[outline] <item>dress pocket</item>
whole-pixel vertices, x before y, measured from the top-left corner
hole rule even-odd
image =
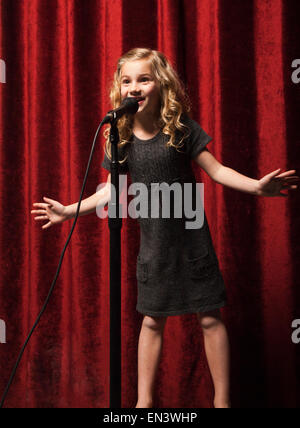
[[[148,266],[146,262],[141,261],[140,257],[138,256],[137,260],[136,273],[137,280],[141,282],[146,282],[148,278]]]
[[[198,279],[208,277],[216,272],[217,272],[217,266],[216,262],[212,259],[208,251],[208,250],[203,254],[195,258],[189,259],[187,259],[189,271],[190,273],[190,277],[194,279]]]

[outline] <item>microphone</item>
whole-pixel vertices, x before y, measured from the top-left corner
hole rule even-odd
[[[139,106],[138,102],[144,99],[143,97],[127,97],[125,98],[124,98],[120,106],[117,108],[108,112],[104,119],[104,123],[107,123],[113,121],[111,120],[116,120],[123,116],[125,114],[134,114],[138,111]]]

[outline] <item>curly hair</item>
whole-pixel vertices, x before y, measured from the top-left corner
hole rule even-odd
[[[149,59],[152,71],[160,90],[160,116],[158,124],[162,130],[162,132],[170,137],[166,145],[174,147],[177,151],[183,144],[183,140],[188,136],[189,132],[188,127],[180,120],[182,115],[190,112],[190,102],[183,85],[177,73],[172,67],[166,58],[164,54],[158,51],[146,48],[134,48],[119,58],[110,91],[110,98],[113,109],[119,107],[121,103],[121,70],[125,62],[145,59]],[[124,115],[117,123],[120,139],[118,147],[123,149],[132,136],[133,120],[133,115]],[[106,139],[105,148],[105,152],[109,159],[111,159],[111,144],[109,140],[109,128],[106,128],[103,135]],[[176,132],[180,133],[182,138],[176,143]],[[121,164],[126,161],[126,157],[118,162]]]

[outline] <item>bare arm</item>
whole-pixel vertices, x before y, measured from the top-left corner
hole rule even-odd
[[[33,206],[37,209],[31,210],[31,214],[38,215],[34,220],[46,220],[49,222],[42,226],[42,229],[47,229],[55,224],[59,224],[76,216],[78,205],[78,203],[66,206],[55,200],[44,196],[43,198],[44,202],[33,203]],[[110,175],[109,173],[105,186],[90,197],[83,200],[80,205],[79,215],[85,215],[94,212],[101,204],[103,207],[110,201],[111,195]]]
[[[97,205],[99,204],[104,206],[109,202],[110,198],[110,189],[111,175],[109,172],[108,176],[106,186],[99,191],[87,198],[81,201],[79,215],[80,216],[86,215],[95,212]],[[66,214],[69,219],[75,217],[78,206],[78,202],[71,205],[66,206]]]
[[[234,170],[219,163],[209,151],[205,148],[194,160],[200,165],[213,180],[220,184],[233,188],[233,189],[259,196],[272,196],[287,197],[288,193],[282,193],[282,190],[294,190],[298,189],[299,177],[294,175],[297,170],[289,170],[279,174],[281,168],[273,171],[267,174],[259,180],[251,178],[241,174]]]
[[[216,182],[223,185],[234,189],[240,191],[252,194],[257,195],[257,191],[258,185],[259,180],[253,179],[239,173],[231,168],[225,166],[218,162],[216,158],[206,149],[205,149],[195,158],[195,162],[199,164],[202,169]]]

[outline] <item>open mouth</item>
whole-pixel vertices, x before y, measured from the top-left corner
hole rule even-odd
[[[139,103],[144,101],[145,99],[145,97],[138,96],[140,97],[134,97]]]

